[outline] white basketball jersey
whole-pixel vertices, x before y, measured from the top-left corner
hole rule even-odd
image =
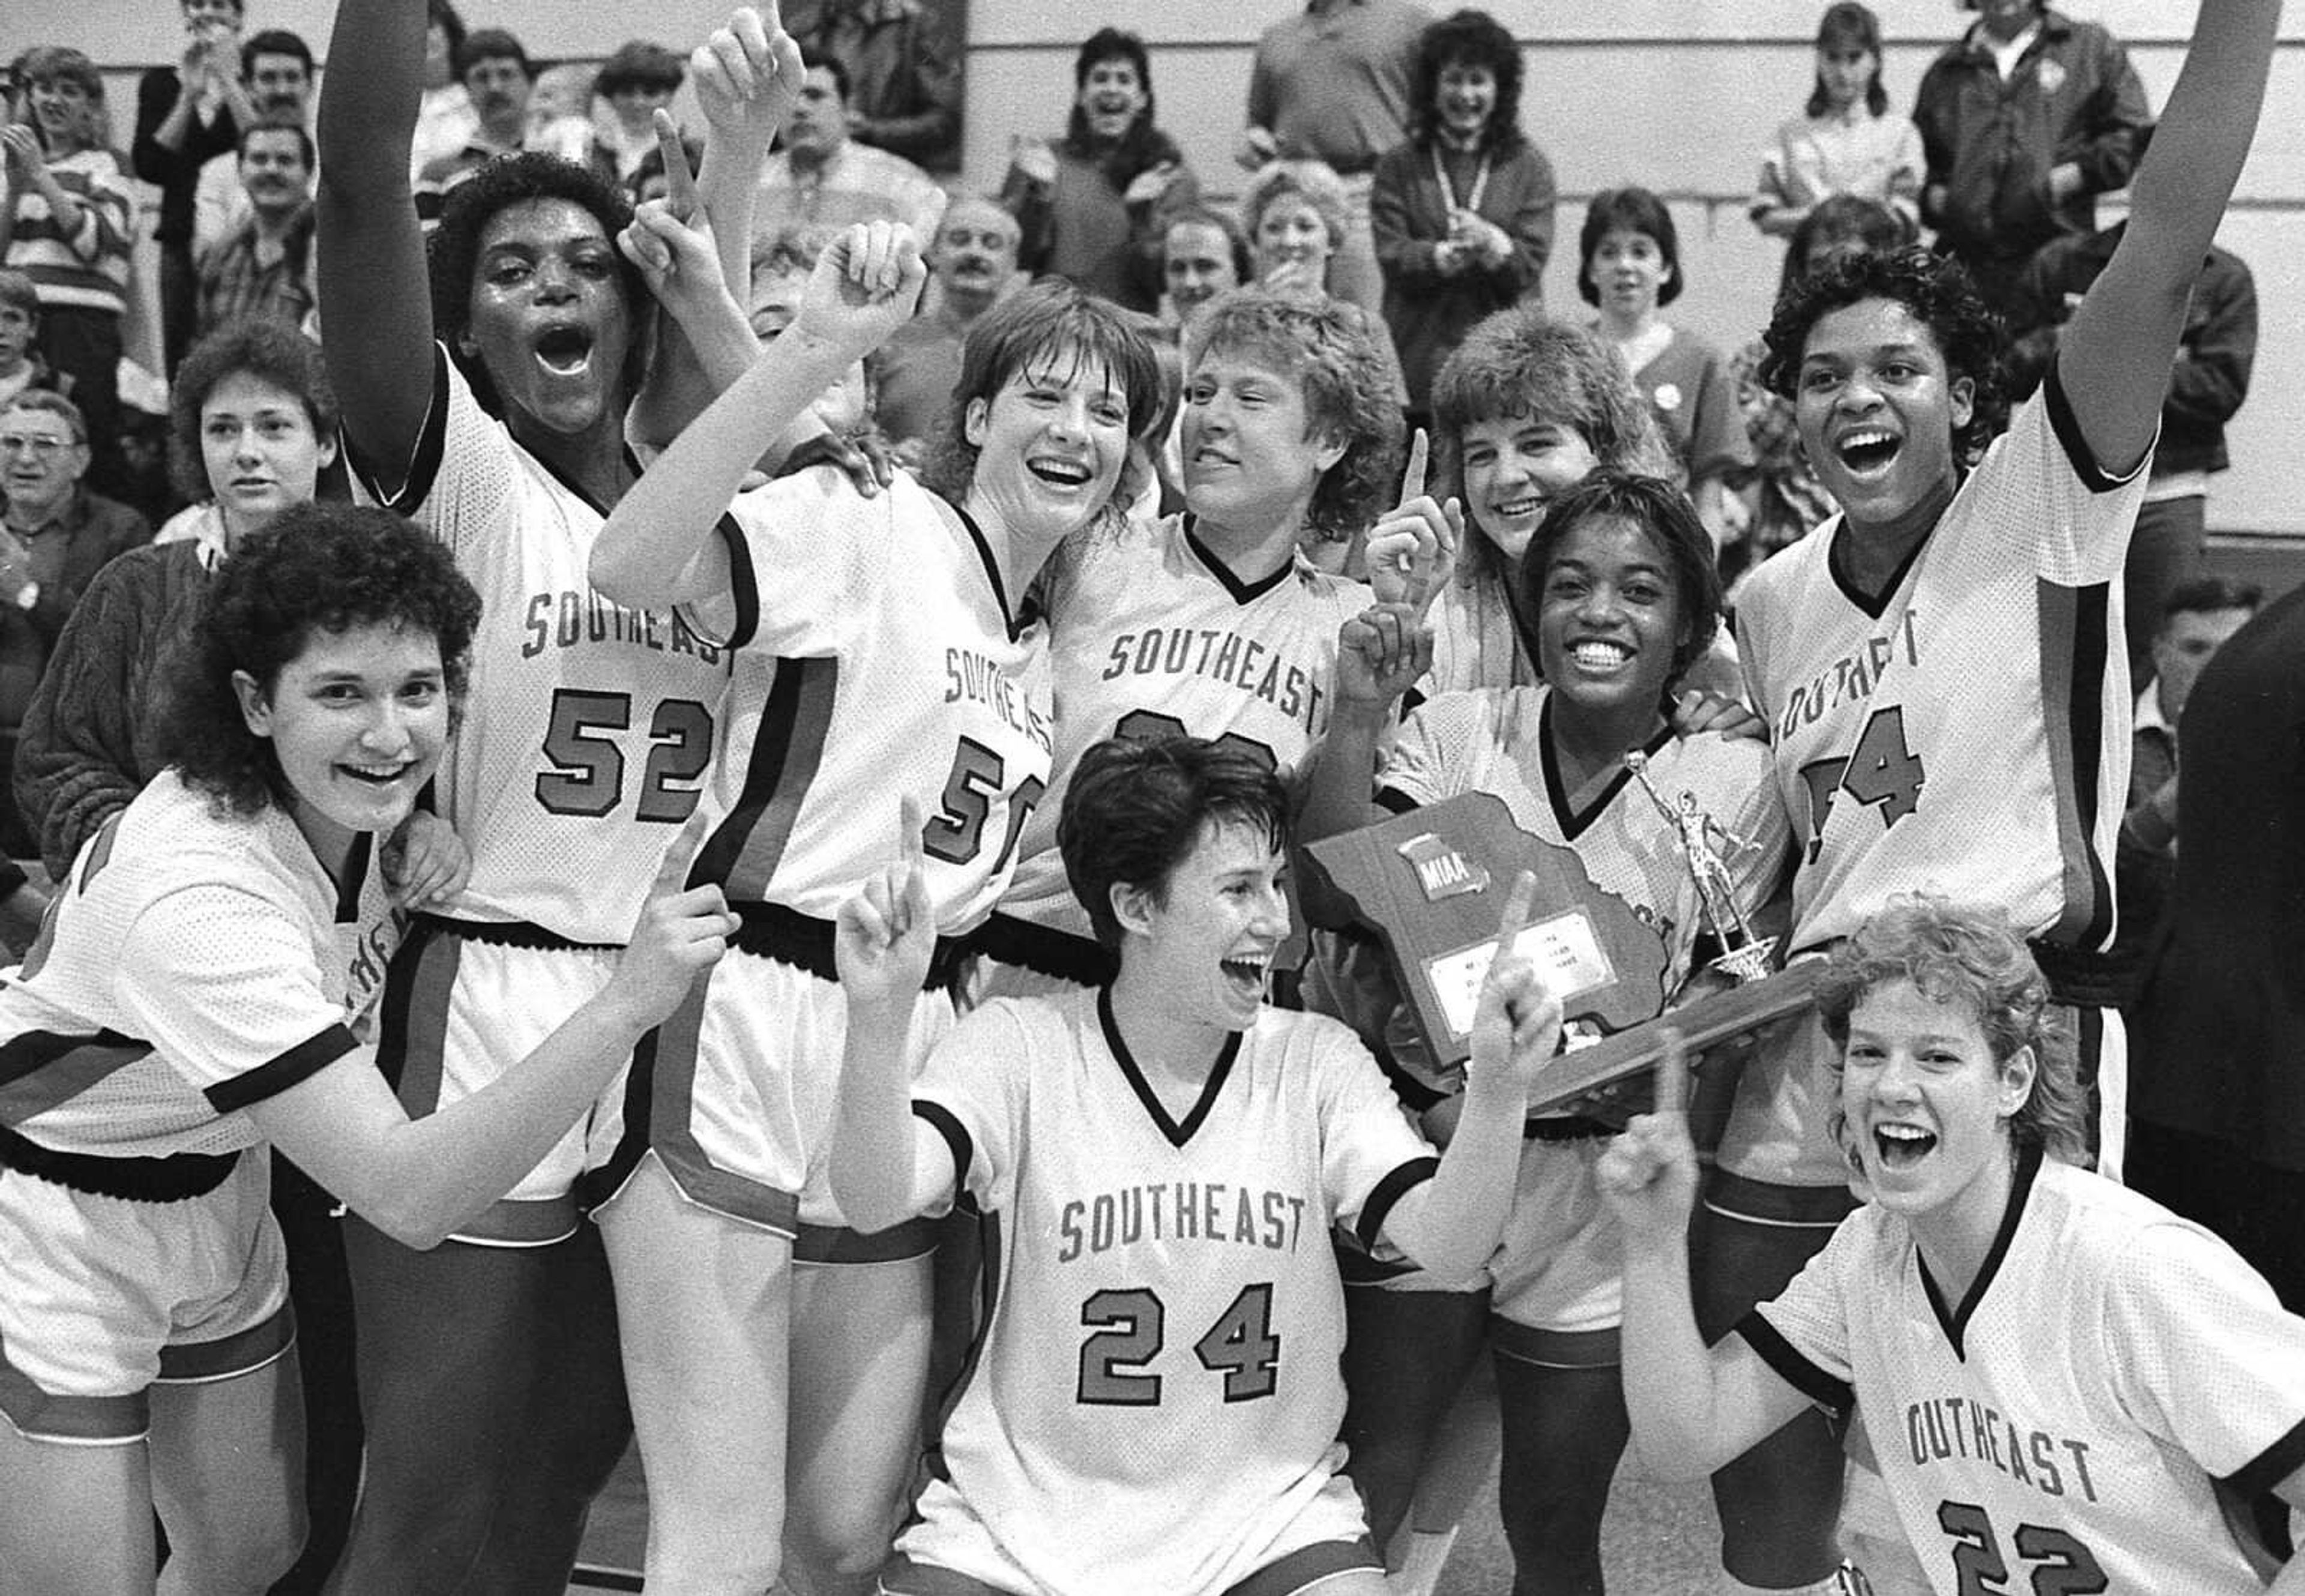
[[[1844,1219],[1824,1251],[1741,1329],[1756,1351],[1793,1385],[1839,1406],[1852,1386],[1908,1539],[1938,1592],[1957,1596],[1985,1591],[2252,1596],[2264,1588],[2227,1526],[2214,1482],[2246,1498],[2259,1496],[2305,1464],[2305,1321],[2282,1311],[2271,1288],[2220,1240],[2144,1198],[2088,1172],[2027,1153],[2002,1233],[1966,1302],[1947,1305],[1927,1278],[1905,1221],[1870,1204]]]
[[[462,720],[438,778],[445,812],[472,855],[472,882],[448,913],[474,920],[529,922],[577,944],[621,944],[629,934],[668,841],[697,803],[716,748],[717,716],[728,675],[727,655],[670,613],[628,609],[591,590],[588,562],[607,511],[514,441],[503,423],[482,410],[455,364],[436,346],[434,398],[405,487],[388,501],[377,493],[373,463],[353,461],[354,488],[366,500],[405,514],[445,542],[484,602]]]
[[[1077,537],[1059,552],[1048,588],[1053,693],[1059,735],[1051,789],[1025,829],[1021,859],[999,913],[1084,939],[1093,937],[1089,917],[1072,896],[1057,842],[1058,818],[1071,772],[1087,748],[1112,735],[1149,738],[1187,734],[1243,744],[1287,776],[1299,769],[1327,730],[1340,628],[1373,601],[1366,586],[1321,572],[1299,555],[1263,579],[1243,583],[1195,535],[1193,516],[1180,514]]]
[[[2128,783],[2130,692],[2122,639],[2122,565],[2146,483],[2147,465],[2115,481],[2094,466],[2054,374],[1990,447],[1878,606],[1841,584],[1830,555],[1847,532],[1837,516],[1757,569],[1739,601],[1739,633],[1752,702],[1772,728],[1778,780],[1798,842],[1793,949],[1814,947],[1850,934],[1895,896],[1923,890],[2006,910],[2020,930],[2081,949],[2101,949],[2114,933],[2110,860]]]
[[[24,964],[0,986],[0,1122],[51,1150],[123,1158],[238,1151],[260,1140],[244,1108],[290,1088],[357,1049],[402,927],[363,836],[341,894],[292,819],[276,805],[251,818],[218,813],[173,769],[164,772],[82,847]]]
[[[965,1189],[999,1226],[986,1267],[999,1291],[982,1347],[943,1439],[949,1479],[931,1484],[897,1549],[1008,1590],[1077,1596],[1127,1592],[1212,1596],[1287,1553],[1341,1463],[1343,1299],[1329,1227],[1342,1224],[1373,1241],[1395,1200],[1436,1168],[1373,1061],[1344,1027],[1322,1016],[1269,1009],[1226,1047],[1197,1104],[1174,1117],[1128,1057],[1097,991],[1043,999],[995,999],[962,1020],[916,1083],[914,1111],[945,1134]],[[1318,1539],[1358,1533],[1357,1509]]]
[[[776,904],[829,922],[861,881],[897,854],[900,797],[914,794],[925,812],[926,879],[940,933],[960,934],[984,919],[1008,878],[1023,828],[1046,796],[1051,743],[1044,629],[1016,623],[983,534],[962,514],[904,475],[868,500],[838,471],[821,466],[741,494],[730,512],[743,536],[733,547],[732,596],[700,609],[700,628],[727,635],[738,657],[727,705],[727,752],[713,773],[716,826],[697,864],[696,878],[719,882],[734,904]]]

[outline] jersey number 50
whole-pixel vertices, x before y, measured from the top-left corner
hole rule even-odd
[[[1080,1322],[1096,1331],[1081,1346],[1076,1400],[1083,1405],[1145,1406],[1160,1404],[1163,1377],[1144,1369],[1162,1350],[1165,1335],[1165,1304],[1148,1288],[1100,1290],[1084,1302]],[[1223,1376],[1223,1400],[1229,1404],[1271,1396],[1276,1389],[1280,1338],[1271,1328],[1272,1284],[1246,1285],[1193,1347],[1202,1367]]]

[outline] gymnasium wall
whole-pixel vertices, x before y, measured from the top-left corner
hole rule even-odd
[[[1817,0],[1624,0],[1602,8],[1499,0],[1494,13],[1524,40],[1527,70],[1522,123],[1552,158],[1563,189],[1557,253],[1544,283],[1549,304],[1576,310],[1574,243],[1584,197],[1619,182],[1643,182],[1672,201],[1688,284],[1672,315],[1717,343],[1741,342],[1757,331],[1777,277],[1779,248],[1747,223],[1743,208],[1762,147],[1807,94]],[[998,184],[1012,134],[1060,132],[1071,90],[1071,56],[1079,39],[1107,22],[1136,30],[1151,44],[1160,117],[1213,192],[1232,192],[1241,174],[1231,160],[1255,36],[1283,7],[1231,0],[971,0],[965,178],[973,185]],[[2252,395],[2233,429],[2234,469],[2215,485],[2211,525],[2224,531],[2305,534],[2305,488],[2296,444],[2305,430],[2305,7],[2286,16],[2265,119],[2220,241],[2250,263],[2265,311]],[[467,21],[510,26],[538,57],[600,57],[634,33],[684,46],[725,15],[725,6],[615,0],[468,0]],[[122,77],[115,91],[124,144],[137,69],[174,56],[181,36],[177,7],[162,0],[110,0],[98,7],[60,0],[12,0],[0,39],[8,55],[32,42],[74,42]],[[2180,67],[2194,7],[2165,0],[2075,0],[2071,13],[2104,22],[2125,41],[2156,107]],[[1907,106],[1929,56],[1966,21],[1950,0],[1874,0],[1889,40],[1884,71],[1893,106]],[[251,25],[292,27],[323,51],[330,0],[251,0]]]

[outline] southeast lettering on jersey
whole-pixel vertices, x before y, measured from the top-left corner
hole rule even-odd
[[[1059,1214],[1061,1245],[1056,1260],[1064,1263],[1140,1243],[1204,1242],[1293,1252],[1300,1241],[1307,1201],[1303,1195],[1217,1182],[1182,1181],[1127,1186],[1066,1202]]]
[[[722,664],[723,649],[696,634],[676,613],[668,615],[625,607],[590,590],[567,590],[532,594],[525,604],[522,658],[534,658],[548,649],[605,644],[638,646],[653,651],[693,655],[709,666]]]
[[[1286,661],[1266,643],[1221,628],[1153,628],[1116,636],[1101,680],[1110,681],[1124,675],[1188,675],[1215,680],[1274,706],[1281,714],[1303,725],[1310,736],[1319,736],[1324,726],[1328,694],[1316,672]]]
[[[1027,692],[995,660],[978,651],[961,648],[947,648],[944,657],[948,685],[944,701],[949,704],[965,700],[982,703],[994,710],[1010,728],[1030,738],[1043,751],[1052,751],[1052,731],[1048,717],[1033,705]]]
[[[1889,632],[1873,636],[1806,683],[1795,687],[1787,700],[1775,732],[1780,740],[1846,703],[1863,700],[1870,696],[1888,666],[1901,658],[1908,665],[1918,665],[1918,653],[1914,613],[1909,610]]]
[[[2092,1503],[2098,1499],[2088,1468],[2088,1443],[2021,1425],[1969,1396],[1952,1396],[1909,1404],[1906,1416],[1906,1439],[1913,1463],[1918,1466],[1956,1458],[1984,1462],[2013,1480],[2054,1498],[2075,1494]]]

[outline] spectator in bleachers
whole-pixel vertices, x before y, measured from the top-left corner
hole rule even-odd
[[[2004,312],[2019,276],[2034,253],[2061,234],[2087,234],[2096,230],[2095,196],[2126,187],[2153,118],[2140,82],[2122,46],[2101,25],[2073,20],[2039,0],[1963,0],[1982,13],[1961,39],[1948,47],[1927,69],[1917,92],[1913,118],[1921,132],[1927,162],[1921,217],[1936,230],[1935,248],[1963,261],[1988,305]]]
[[[136,510],[89,490],[83,484],[90,453],[86,420],[73,401],[52,391],[31,389],[18,394],[0,412],[0,614],[28,620],[38,651],[12,648],[8,671],[12,675],[29,660],[36,675],[89,580],[112,557],[151,539],[151,527]],[[28,698],[30,682],[21,686]]]
[[[670,184],[662,149],[660,145],[644,155],[634,167],[632,177],[621,185],[631,201],[636,206],[648,200],[665,198],[669,193]],[[693,174],[702,166],[704,148],[702,140],[683,136],[679,143],[689,171]]]
[[[785,11],[783,21],[811,62],[831,59],[841,63],[852,134],[857,141],[899,157],[944,179],[957,174],[961,162],[962,46],[960,8],[924,0],[799,0]]]
[[[1155,100],[1146,47],[1138,35],[1105,27],[1081,46],[1075,63],[1076,92],[1065,136],[1054,146],[1036,138],[1017,140],[1000,199],[1021,226],[1020,263],[1032,276],[1056,275],[1132,309],[1151,311],[1159,302],[1161,248],[1169,217],[1199,200],[1198,184],[1176,142],[1155,125]]]
[[[991,200],[962,196],[948,206],[929,254],[938,292],[936,307],[904,325],[882,345],[872,362],[878,386],[878,416],[882,429],[909,464],[923,462],[960,379],[962,346],[968,329],[1016,280],[1019,231],[1015,217]]]
[[[242,132],[240,154],[241,177],[248,213],[200,260],[200,324],[203,338],[233,320],[261,318],[301,328],[317,306],[311,191],[314,144],[301,122],[260,123]]]
[[[837,55],[805,55],[805,77],[782,130],[780,146],[770,157],[760,181],[753,223],[755,241],[797,233],[820,246],[853,224],[880,219],[902,221],[921,239],[933,238],[947,197],[924,171],[906,159],[850,138],[848,71]]]
[[[592,94],[607,102],[612,115],[597,124],[592,159],[607,176],[627,186],[633,185],[642,160],[659,149],[652,115],[659,108],[668,107],[685,80],[685,67],[681,58],[668,48],[649,41],[631,40],[619,47],[601,66],[592,81]]]
[[[2126,639],[2132,676],[2142,677],[2164,605],[2176,588],[2199,573],[2205,549],[2208,479],[2230,466],[2224,428],[2246,399],[2258,340],[2258,301],[2252,274],[2240,257],[2213,244],[2192,286],[2184,331],[2173,363],[2145,499],[2123,568]],[[2020,391],[2035,386],[2054,354],[2061,327],[2111,257],[2125,224],[2120,223],[2089,235],[2059,237],[2037,252],[2021,272],[2004,311],[2019,339],[2012,353],[2012,374]]]
[[[1882,77],[1882,38],[1878,17],[1859,0],[1837,0],[1824,12],[1816,41],[1816,79],[1802,116],[1782,123],[1765,156],[1748,214],[1763,233],[1780,237],[1791,235],[1819,204],[1837,195],[1852,196],[1890,208],[1909,227],[1918,226],[1925,157],[1918,131],[1908,118],[1891,115]]]
[[[178,65],[152,68],[140,79],[132,157],[135,174],[161,191],[156,238],[159,251],[161,310],[166,361],[171,375],[192,339],[197,312],[197,279],[192,253],[194,205],[199,176],[207,161],[234,153],[241,129],[258,119],[243,77],[239,41],[244,12],[241,0],[183,0],[182,10],[189,38]]]
[[[240,124],[242,135],[259,122],[308,127],[314,63],[309,47],[296,33],[269,29],[251,37],[242,49],[244,80],[254,114]],[[200,171],[194,200],[191,248],[196,268],[203,258],[250,216],[251,206],[242,180],[242,146],[236,140],[233,149],[207,161]]]
[[[1673,220],[1663,200],[1646,189],[1629,186],[1597,193],[1588,206],[1580,237],[1579,291],[1599,311],[1598,329],[1617,347],[1679,459],[1688,492],[1717,547],[1728,539],[1728,482],[1752,466],[1753,457],[1726,361],[1711,344],[1663,319],[1660,311],[1680,295],[1685,283]]]
[[[1284,159],[1267,163],[1250,178],[1240,201],[1243,227],[1249,240],[1257,285],[1279,293],[1344,299],[1332,284],[1336,258],[1350,229],[1351,191],[1335,172],[1319,161]],[[1374,310],[1354,303],[1377,347],[1396,403],[1406,404],[1407,394],[1397,352],[1383,321]]]
[[[1321,162],[1343,179],[1345,226],[1339,234],[1332,292],[1377,315],[1382,306],[1383,284],[1374,251],[1369,209],[1374,171],[1381,157],[1408,136],[1412,79],[1418,45],[1433,14],[1412,0],[1311,0],[1301,13],[1268,27],[1257,43],[1252,64],[1246,126],[1237,145],[1236,158],[1252,172],[1275,159]]]
[[[40,300],[39,344],[47,361],[72,378],[74,400],[85,420],[92,480],[108,492],[125,492],[130,477],[118,444],[121,424],[118,377],[136,212],[136,197],[108,143],[103,83],[91,60],[76,49],[42,46],[20,58],[18,73],[29,87],[33,122],[0,130],[6,174],[5,204],[0,206],[0,246],[6,265],[31,277]]]
[[[1175,213],[1163,237],[1162,272],[1165,288],[1164,319],[1187,331],[1215,297],[1250,280],[1253,267],[1248,241],[1235,220],[1222,212],[1203,206]]]
[[[532,65],[518,39],[504,30],[486,29],[469,33],[455,55],[457,75],[465,87],[476,119],[474,132],[459,150],[429,163],[414,185],[419,215],[428,228],[438,222],[445,194],[498,156],[522,151],[547,153],[583,165],[591,143],[591,124],[579,118],[559,117],[537,129],[530,125],[528,115],[534,77]]]
[[[1430,411],[1430,389],[1442,362],[1475,324],[1492,312],[1541,297],[1541,276],[1552,248],[1555,185],[1550,160],[1524,134],[1518,121],[1523,63],[1511,34],[1485,12],[1467,9],[1426,29],[1419,43],[1411,97],[1411,136],[1382,157],[1374,171],[1370,208],[1376,253],[1386,283],[1382,308],[1402,364],[1412,422],[1423,425]]]
[[[455,71],[455,62],[467,31],[451,0],[428,0],[428,31],[422,95],[412,145],[410,180],[413,183],[433,160],[454,155],[473,138],[478,125],[469,94]]]
[[[28,389],[47,388],[69,394],[72,384],[69,374],[58,372],[47,362],[38,348],[39,306],[37,290],[30,278],[20,271],[0,268],[0,405]]]

